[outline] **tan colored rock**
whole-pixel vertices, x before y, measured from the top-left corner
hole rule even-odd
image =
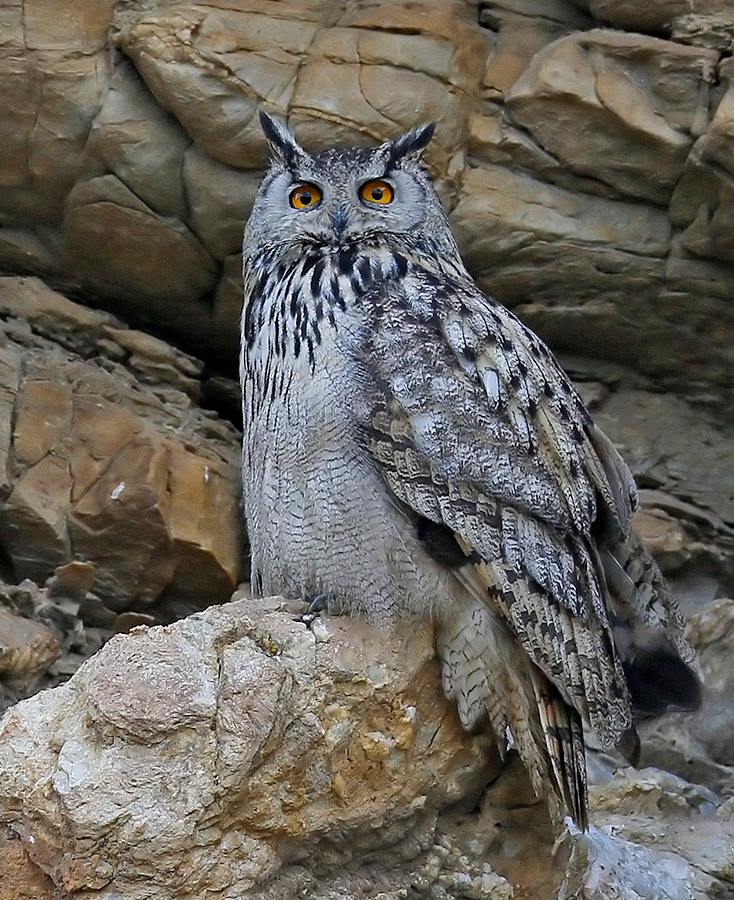
[[[0,677],[32,676],[44,672],[60,656],[60,648],[57,640],[48,628],[37,622],[4,612],[0,612]]]
[[[23,42],[0,49],[0,107],[5,111],[0,121],[0,203],[5,214],[17,225],[57,226],[62,216],[66,197],[81,173],[85,162],[85,145],[90,124],[97,112],[108,85],[110,62],[109,55],[80,52],[77,37],[85,47],[87,36],[67,32],[67,46],[78,51],[70,53],[28,49]],[[33,12],[41,12],[42,3],[32,3]]]
[[[117,630],[127,622],[106,609],[92,593],[96,571],[89,563],[73,562],[58,567],[43,587],[27,579],[17,584],[7,584],[0,579],[0,712],[41,690],[53,687],[64,681]]]
[[[552,0],[548,2],[528,0],[493,0],[480,6],[479,20],[482,25],[496,34],[487,62],[483,82],[486,97],[501,100],[526,68],[535,54],[547,44],[576,30],[589,28],[590,21],[575,4],[564,0]]]
[[[419,120],[437,118],[439,127],[426,159],[450,210],[470,200],[476,207],[461,236],[474,273],[562,351],[603,354],[697,397],[707,390],[722,399],[731,382],[733,333],[726,309],[734,286],[732,235],[726,54],[734,32],[725,0],[639,4],[618,0],[535,0],[493,0],[479,4],[422,0],[408,5],[384,1],[341,8],[323,0],[305,0],[283,5],[140,0],[137,4],[108,1],[83,14],[38,1],[24,5],[6,0],[0,12],[0,204],[0,264],[6,271],[42,274],[134,321],[168,335],[221,370],[235,371],[239,290],[235,268],[241,233],[265,159],[265,146],[255,114],[260,104],[287,117],[307,147],[374,143]],[[556,215],[554,186],[571,192],[582,210],[595,198],[621,201],[611,221],[633,216],[643,252],[620,255],[612,235],[601,258],[586,247],[607,239],[575,229],[579,241],[552,228],[530,248],[475,254],[496,197],[481,175],[507,169],[506,202],[508,229],[529,206],[522,175],[535,180],[551,221]],[[589,29],[593,21],[650,30],[674,39]],[[666,246],[662,252],[647,253],[652,243]],[[540,203],[531,219],[542,222]]]
[[[671,29],[671,36],[674,40],[706,47],[713,49],[726,55],[734,40],[734,9],[724,0],[721,10],[716,9],[716,2],[712,3],[713,11],[707,12],[683,14],[674,20]]]
[[[204,365],[199,360],[146,333],[128,328],[114,317],[104,312],[88,309],[73,302],[35,278],[0,277],[0,315],[23,318],[35,332],[52,339],[86,357],[103,356],[124,364],[142,381],[157,385],[166,384],[196,399],[200,391],[199,379]]]
[[[8,829],[4,829],[0,835],[0,882],[3,892],[3,900],[61,900],[58,892],[49,878],[31,860],[18,837]]]
[[[161,216],[169,216],[182,220],[186,218],[186,202],[182,173],[184,155],[190,144],[190,139],[179,125],[159,107],[131,65],[122,64],[116,68],[102,106],[92,125],[87,146],[87,173],[89,177],[112,173],[151,209]]]
[[[23,4],[24,32],[26,44],[31,50],[67,50],[72,42],[81,52],[88,53],[102,49],[106,42],[112,12],[115,0],[103,0],[87,10],[71,7],[62,0],[24,0]]]
[[[648,206],[579,195],[498,166],[488,166],[470,170],[465,176],[458,204],[452,214],[452,223],[463,247],[465,257],[483,290],[518,309],[521,316],[556,348],[570,351],[582,345],[586,354],[616,359],[639,369],[642,354],[656,354],[649,366],[659,369],[669,363],[669,343],[674,340],[681,355],[703,354],[703,342],[694,343],[689,337],[668,332],[664,321],[650,311],[650,299],[664,284],[665,266],[663,258],[668,249],[669,227],[665,214]],[[623,283],[636,282],[639,293],[631,297],[617,293]],[[559,250],[552,263],[546,251],[551,244]],[[659,344],[650,344],[649,334],[654,330],[660,335]],[[645,329],[640,329],[635,312],[646,319]],[[595,283],[594,293],[586,289],[590,279]]]
[[[195,4],[175,15],[146,18],[123,29],[119,38],[122,49],[131,59],[161,106],[173,114],[202,149],[215,160],[239,168],[264,164],[265,156],[256,115],[256,98],[273,94],[277,97],[288,91],[300,64],[286,38],[274,60],[256,57],[258,65],[249,68],[243,65],[253,52],[249,51],[250,35],[258,31],[253,25],[262,23],[264,17],[250,13],[234,13],[226,19],[227,42],[234,49],[219,56],[216,48],[222,32],[214,26],[218,18],[223,29],[225,22],[215,13],[207,28],[201,27],[208,18],[204,10]],[[297,46],[307,36],[309,26],[303,23],[294,29]],[[266,84],[258,84],[259,76],[270,75]],[[218,122],[216,132],[211,127],[212,121]]]
[[[64,251],[67,267],[87,290],[100,283],[112,293],[132,292],[149,300],[165,300],[169,318],[181,316],[180,304],[192,304],[213,288],[216,272],[213,261],[195,236],[177,219],[159,217],[118,179],[110,174],[77,185],[70,195],[64,227]],[[125,253],[119,253],[119,247],[125,247]]]
[[[660,487],[672,494],[684,497],[708,511],[710,526],[726,530],[724,523],[734,520],[734,497],[729,489],[734,477],[731,467],[730,449],[717,417],[699,406],[693,405],[676,396],[632,390],[611,394],[595,417],[603,429],[610,434],[623,453],[637,479],[647,485]]]
[[[16,574],[42,583],[56,567],[80,556],[96,567],[95,594],[113,610],[124,611],[133,601],[151,604],[168,591],[182,603],[220,602],[230,595],[239,571],[239,438],[234,429],[195,408],[189,397],[198,395],[200,364],[157,339],[129,329],[105,314],[89,312],[31,279],[0,279],[0,315],[27,312],[30,328],[22,336],[22,346],[13,339],[13,318],[6,325],[8,339],[0,349],[1,392],[13,426],[4,433],[6,500],[2,506],[0,544],[11,559]],[[89,359],[64,351],[43,334],[80,349]]]
[[[562,38],[539,51],[505,98],[511,119],[529,131],[538,143],[572,170],[606,183],[621,193],[658,202],[667,201],[681,172],[694,138],[705,126],[707,118],[708,85],[712,82],[718,57],[714,52],[647,37],[597,30]],[[585,128],[569,140],[577,119],[584,120]]]
[[[97,889],[100,897],[169,898],[184,889],[195,896],[215,887],[222,897],[287,896],[309,868],[325,864],[337,885],[350,883],[341,868],[348,857],[392,852],[402,844],[409,860],[411,836],[431,835],[437,811],[476,790],[497,767],[486,740],[464,734],[443,696],[430,628],[391,637],[354,621],[323,619],[310,632],[274,601],[242,601],[211,609],[167,628],[141,629],[114,639],[64,686],[11,709],[0,725],[0,818],[11,823],[34,862],[71,898]]]
[[[467,261],[482,288],[509,306],[557,350],[610,360],[655,376],[659,386],[679,387],[682,372],[686,372],[685,389],[693,394],[706,384],[725,384],[730,379],[733,359],[726,291],[734,290],[734,278],[720,266],[670,256],[670,225],[664,212],[651,206],[582,195],[497,165],[472,169],[465,175],[459,200],[450,217]],[[684,298],[685,289],[699,297],[695,308]],[[552,245],[558,251],[552,258],[547,249]],[[621,286],[635,284],[633,293]],[[702,316],[709,323],[702,331]]]
[[[249,215],[261,178],[260,172],[242,172],[217,162],[201,152],[195,144],[186,151],[182,174],[190,211],[191,227],[212,255],[219,260],[240,252],[243,238],[243,223]]]

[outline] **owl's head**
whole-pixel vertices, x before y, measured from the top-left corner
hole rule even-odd
[[[436,194],[420,159],[434,132],[434,124],[421,125],[374,148],[332,149],[312,154],[303,149],[285,123],[261,111],[260,118],[270,151],[270,162],[254,204],[245,235],[245,244],[248,255],[266,247],[297,251],[306,247],[336,247],[365,243],[380,243],[381,239],[404,235],[413,242],[430,235],[434,242],[438,232],[451,233]]]

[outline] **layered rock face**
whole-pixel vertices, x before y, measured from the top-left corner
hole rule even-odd
[[[12,706],[0,724],[0,896],[5,900],[67,898],[380,898],[703,898],[734,893],[734,718],[731,649],[734,585],[734,472],[730,391],[734,382],[734,91],[731,60],[734,14],[730,0],[417,0],[413,2],[106,0],[91,5],[48,0],[0,0],[0,414],[0,711]],[[246,536],[240,528],[236,364],[242,232],[266,159],[256,113],[261,105],[288,118],[307,148],[372,144],[428,118],[440,126],[427,156],[469,267],[483,288],[510,306],[553,345],[597,420],[632,465],[643,500],[636,522],[687,611],[707,682],[705,707],[695,716],[672,715],[642,725],[644,770],[611,772],[619,761],[590,750],[592,831],[567,835],[552,854],[556,835],[515,759],[501,765],[487,737],[463,734],[441,693],[430,630],[384,635],[356,622],[326,618],[307,629],[283,599],[247,600]]]
[[[0,265],[65,282],[137,323],[153,323],[190,349],[231,366],[240,298],[240,237],[265,158],[256,113],[258,105],[287,116],[307,147],[373,143],[426,118],[440,124],[427,160],[440,185],[467,260],[483,286],[516,309],[558,349],[613,359],[702,400],[720,399],[733,380],[731,293],[734,289],[732,200],[734,101],[729,58],[734,16],[726,0],[664,0],[654,3],[515,0],[348,4],[319,0],[238,3],[147,0],[96,3],[94,9],[71,11],[61,2],[2,0],[0,66],[3,116],[0,125]]]
[[[95,566],[95,593],[111,611],[156,603],[165,595],[192,596],[200,609],[203,592],[212,603],[227,599],[236,585],[239,568],[238,521],[238,434],[232,426],[204,413],[196,405],[201,364],[149,335],[129,329],[108,314],[84,309],[34,279],[0,278],[0,331],[5,339],[0,348],[0,396],[3,402],[2,453],[3,505],[0,514],[0,544],[18,577],[44,582],[57,567],[80,557]]]

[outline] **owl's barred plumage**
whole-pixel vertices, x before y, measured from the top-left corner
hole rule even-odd
[[[254,591],[306,598],[326,597],[330,608],[401,628],[409,618],[433,617],[445,686],[467,730],[491,724],[502,752],[515,745],[528,769],[536,792],[583,827],[587,826],[584,726],[593,728],[604,746],[616,746],[633,759],[639,746],[632,714],[697,707],[701,695],[692,652],[683,635],[683,621],[652,558],[630,528],[637,497],[630,471],[595,423],[546,345],[504,307],[478,290],[462,263],[447,220],[420,160],[433,126],[420,127],[376,148],[306,153],[283,123],[262,115],[272,157],[245,233],[241,372],[244,416],[243,474]],[[304,209],[288,200],[297,184]],[[377,194],[363,193],[377,179]]]

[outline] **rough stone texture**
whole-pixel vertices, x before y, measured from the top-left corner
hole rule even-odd
[[[730,87],[734,13],[728,0],[547,0],[422,0],[412,3],[341,4],[320,0],[230,3],[189,0],[109,0],[73,14],[60,2],[0,1],[0,267],[39,274],[66,285],[140,325],[152,324],[221,368],[233,370],[240,280],[239,241],[264,161],[264,145],[254,113],[260,104],[287,117],[309,147],[378,141],[419,120],[436,119],[440,125],[427,159],[451,212],[465,254],[481,285],[511,305],[559,349],[623,363],[689,395],[723,405],[734,380],[732,293],[734,289],[734,154],[734,88]]]
[[[723,598],[711,603],[690,618],[691,638],[698,652],[705,679],[706,689],[704,706],[697,714],[688,717],[677,714],[671,714],[648,724],[644,730],[644,759],[653,765],[661,766],[689,780],[707,785],[724,796],[734,795],[734,710],[732,702],[734,691],[734,674],[731,663],[734,646],[734,601]]]
[[[438,811],[477,792],[498,769],[491,739],[466,735],[443,696],[430,628],[407,631],[389,642],[381,632],[347,620],[320,620],[310,632],[276,601],[239,600],[164,628],[142,629],[112,640],[64,686],[13,706],[0,725],[0,818],[9,823],[33,861],[67,896],[159,900],[216,890],[223,898],[241,898],[244,892],[268,886],[267,897],[289,897],[334,869],[390,851],[398,865],[431,844]]]
[[[729,807],[709,790],[655,769],[604,774],[592,792],[592,827],[588,834],[567,833],[555,857],[551,852],[553,834],[543,807],[533,800],[522,768],[516,762],[501,773],[491,739],[466,735],[443,695],[431,628],[405,629],[391,636],[352,620],[322,618],[310,630],[293,618],[293,606],[278,600],[238,600],[166,627],[142,628],[112,640],[64,685],[13,706],[0,723],[0,818],[17,838],[0,864],[0,877],[23,864],[37,880],[46,875],[64,898],[164,900],[213,892],[224,898],[474,898],[551,897],[699,899],[734,888],[734,825]],[[477,807],[476,799],[489,780],[494,780]]]
[[[94,593],[100,605],[116,612],[163,602],[173,596],[179,607],[191,609],[226,600],[237,583],[240,560],[238,497],[238,434],[229,424],[199,410],[190,398],[198,396],[201,364],[149,335],[128,329],[110,315],[86,310],[34,279],[0,278],[0,401],[4,409],[0,434],[0,548],[9,559],[15,576],[42,582],[59,566],[81,558],[95,567]]]

